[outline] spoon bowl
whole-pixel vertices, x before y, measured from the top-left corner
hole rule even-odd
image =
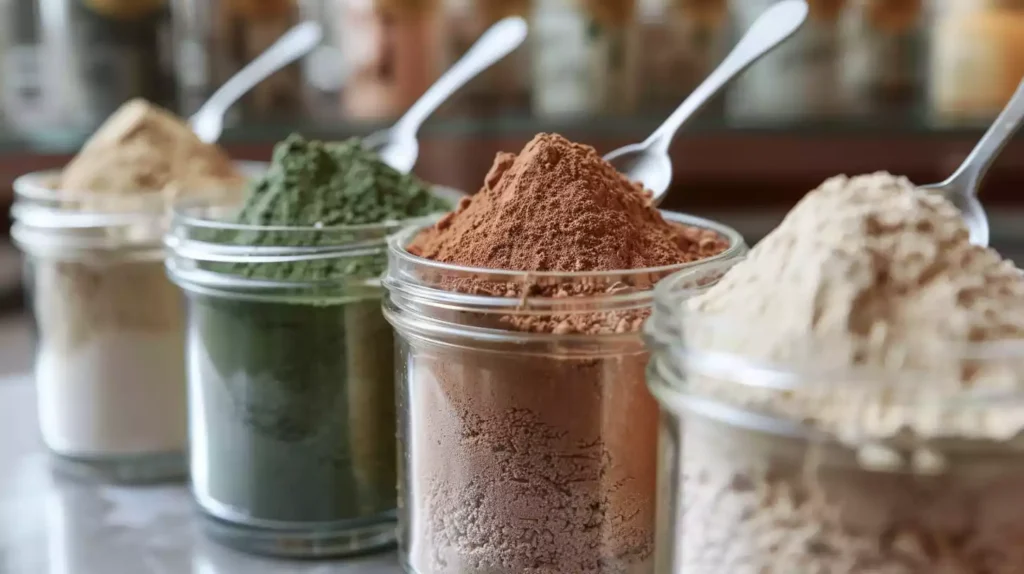
[[[644,153],[649,149],[642,143],[636,143],[621,147],[605,155],[604,159],[613,165],[619,172],[627,175],[631,180],[641,182],[646,190],[667,190],[671,182],[673,169],[671,160],[667,154]],[[642,174],[639,178],[632,174]]]
[[[970,233],[970,239],[973,244],[987,246],[990,239],[990,228],[987,214],[978,198],[978,191],[981,182],[996,157],[1024,121],[1024,80],[1022,80],[1006,105],[964,161],[950,177],[940,183],[919,186],[920,189],[941,194],[960,210]]]
[[[697,87],[659,128],[642,143],[629,145],[610,152],[605,157],[617,170],[632,180],[640,183],[653,194],[653,200],[656,205],[664,198],[672,179],[672,165],[668,153],[669,146],[679,127],[723,87],[748,67],[796,32],[807,18],[809,5],[803,0],[782,0],[765,10],[716,69]]]

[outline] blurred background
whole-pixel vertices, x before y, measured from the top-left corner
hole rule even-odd
[[[311,55],[263,83],[233,110],[222,144],[238,159],[268,159],[272,144],[293,131],[328,140],[366,134],[394,119],[493,22],[512,13],[526,17],[532,26],[527,45],[462,90],[422,130],[418,174],[433,182],[475,192],[497,151],[516,151],[536,132],[555,131],[604,151],[645,137],[720,59],[770,0],[0,0],[0,205],[9,211],[12,179],[25,171],[62,166],[97,125],[129,97],[141,96],[188,116],[226,79],[297,22],[313,18],[324,25],[327,39]],[[717,218],[738,228],[752,244],[770,229],[802,194],[833,174],[890,170],[922,184],[943,179],[960,161],[1024,76],[1024,0],[810,0],[813,18],[795,38],[750,70],[685,128],[673,147],[676,178],[664,207]],[[1024,139],[1016,139],[991,171],[981,196],[993,215],[993,245],[1019,261],[1024,259]],[[23,307],[20,260],[6,233],[0,249],[0,346],[3,371],[24,371],[29,365],[31,344]]]

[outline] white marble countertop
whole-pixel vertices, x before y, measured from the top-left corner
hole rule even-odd
[[[393,553],[343,561],[280,561],[244,555],[209,541],[199,532],[190,496],[184,486],[129,488],[78,483],[51,472],[40,439],[36,422],[34,388],[27,376],[0,379],[0,565],[0,574],[395,574],[400,571]]]

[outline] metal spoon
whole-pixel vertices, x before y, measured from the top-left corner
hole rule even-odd
[[[978,191],[981,181],[998,154],[1024,121],[1024,80],[1022,80],[1012,97],[980,140],[964,161],[952,175],[941,183],[920,186],[920,189],[941,193],[961,211],[970,232],[970,241],[977,245],[988,246],[990,233],[988,218],[985,211],[978,199]]]
[[[724,86],[746,68],[780,44],[798,30],[807,17],[808,7],[804,0],[784,0],[775,4],[762,13],[723,61],[689,96],[656,131],[641,143],[628,145],[608,153],[605,157],[616,169],[634,181],[642,183],[644,187],[653,193],[653,200],[656,205],[664,198],[672,179],[672,165],[668,153],[669,146],[678,128]]]
[[[477,75],[512,52],[526,39],[527,25],[524,19],[517,17],[508,17],[497,22],[487,30],[483,34],[461,59],[445,72],[391,128],[374,133],[364,139],[363,145],[377,152],[384,162],[400,172],[407,173],[414,167],[418,156],[418,144],[416,135],[422,123],[452,94]]]
[[[207,143],[216,142],[222,134],[224,115],[232,105],[254,87],[278,70],[307,54],[321,42],[323,35],[322,27],[316,22],[308,21],[296,25],[284,34],[272,45],[222,85],[200,108],[190,119],[191,128],[201,140]]]

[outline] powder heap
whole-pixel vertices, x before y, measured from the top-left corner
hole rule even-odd
[[[264,176],[252,186],[236,219],[237,223],[260,226],[287,226],[324,228],[394,222],[444,211],[450,205],[432,194],[429,185],[412,175],[402,174],[381,161],[376,154],[366,149],[355,138],[338,144],[307,140],[296,134],[275,146],[272,162]],[[359,272],[379,273],[384,264],[384,254],[375,257],[345,261],[341,268],[336,260],[326,259],[279,265],[243,265],[243,273],[307,279]],[[339,243],[343,238],[338,231],[308,232],[289,230],[231,231],[228,241],[234,244],[264,246],[307,246]]]
[[[519,154],[499,153],[479,193],[462,201],[456,211],[419,236],[408,250],[428,259],[470,266],[509,270],[570,272],[635,269],[671,265],[703,259],[723,251],[728,244],[715,232],[668,223],[651,203],[651,195],[616,171],[592,147],[571,142],[556,134],[539,134]]]
[[[676,572],[822,572],[852,574],[1016,574],[1024,571],[1024,520],[1019,513],[1024,409],[1020,407],[1021,373],[1019,356],[994,354],[976,360],[962,353],[970,343],[1024,342],[1024,274],[990,248],[972,245],[960,212],[944,198],[919,190],[904,178],[880,174],[832,178],[806,196],[771,233],[717,283],[691,301],[683,321],[687,344],[696,349],[725,351],[771,363],[815,369],[797,387],[783,391],[749,385],[762,370],[744,370],[736,380],[708,379],[690,370],[686,390],[728,404],[813,427],[818,432],[806,440],[774,434],[776,426],[757,419],[695,409],[687,412],[678,432],[678,533]],[[996,402],[967,394],[995,394]]]
[[[236,190],[244,186],[244,179],[225,152],[215,145],[202,142],[187,125],[171,113],[141,99],[135,99],[126,103],[100,127],[63,171],[59,188],[70,194],[137,194],[145,192],[161,192],[174,196],[199,192],[223,192]]]
[[[847,393],[798,392],[771,408],[798,409],[790,415],[874,435],[895,434],[904,424],[924,434],[1012,432],[1019,429],[978,427],[973,421],[932,419],[941,413],[893,404],[897,391],[901,400],[934,398],[966,391],[1006,391],[1019,383],[1018,377],[961,359],[964,344],[1024,338],[1024,274],[992,249],[973,245],[959,211],[943,197],[919,191],[904,178],[881,173],[851,178],[836,176],[805,197],[781,224],[707,292],[690,303],[699,311],[715,316],[721,327],[698,333],[700,344],[772,362],[815,362],[834,368],[858,366],[882,368],[888,372],[928,372],[872,400],[872,390],[861,388],[869,405],[851,404]]]

